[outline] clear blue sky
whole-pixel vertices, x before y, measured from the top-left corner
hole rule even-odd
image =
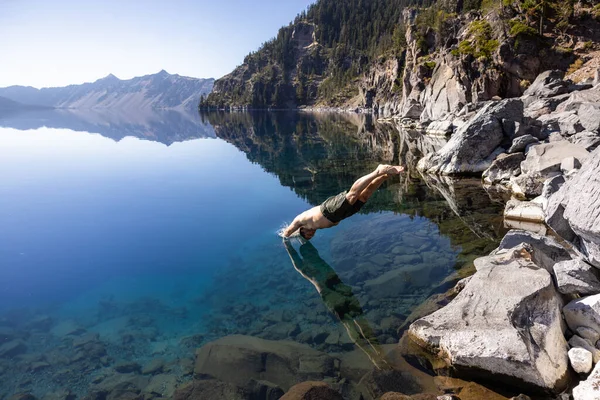
[[[144,0],[0,0],[0,87],[19,84],[37,87],[60,86],[93,81],[112,73],[122,79],[153,73],[163,69],[170,73],[203,78],[218,78],[228,73],[243,61],[244,56],[275,35],[280,27],[286,24],[315,0]]]

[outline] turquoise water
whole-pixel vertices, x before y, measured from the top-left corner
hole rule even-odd
[[[382,163],[403,163],[408,159],[398,132],[359,117],[291,114],[215,114],[204,116],[143,115],[125,123],[120,118],[72,115],[29,114],[0,117],[0,398],[28,391],[37,396],[66,389],[81,397],[103,381],[120,362],[136,362],[142,366],[159,357],[169,366],[164,368],[178,385],[192,378],[190,366],[196,348],[227,335],[240,334],[272,340],[293,340],[331,354],[398,343],[401,325],[429,296],[446,289],[473,257],[491,251],[501,234],[501,203],[494,203],[477,183],[424,181],[414,171],[388,181],[358,214],[329,230],[319,231],[309,245],[293,240],[288,250],[276,232],[295,215],[348,188],[353,181]],[[368,357],[377,363],[377,351]]]

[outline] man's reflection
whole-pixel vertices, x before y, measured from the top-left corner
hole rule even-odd
[[[366,319],[362,316],[363,311],[358,300],[353,294],[351,288],[343,283],[337,274],[320,256],[316,248],[309,242],[305,241],[300,247],[300,256],[289,240],[284,240],[285,247],[292,261],[294,268],[316,288],[327,308],[338,317],[351,339],[367,356],[375,366],[380,369],[388,367],[376,338]]]

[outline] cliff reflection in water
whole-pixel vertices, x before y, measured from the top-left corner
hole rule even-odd
[[[217,137],[227,141],[243,151],[251,162],[260,164],[266,171],[275,174],[283,185],[289,187],[312,205],[319,204],[328,197],[348,189],[356,179],[380,163],[400,163],[408,165],[408,173],[400,176],[401,184],[394,178],[374,195],[362,209],[361,213],[388,211],[424,217],[437,224],[442,234],[450,237],[453,245],[463,247],[459,263],[472,259],[470,253],[485,253],[493,249],[505,231],[501,216],[504,205],[490,198],[478,180],[442,178],[423,176],[416,171],[416,162],[425,154],[443,146],[445,138],[436,136],[427,136],[417,132],[403,129],[400,124],[375,122],[370,115],[279,112],[263,113],[208,113],[201,116],[213,126]]]

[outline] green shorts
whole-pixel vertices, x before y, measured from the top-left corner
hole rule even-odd
[[[321,212],[330,222],[337,224],[342,220],[349,217],[359,211],[365,203],[359,200],[352,204],[349,203],[346,197],[347,191],[345,191],[337,195],[330,197],[323,202],[320,207]]]

